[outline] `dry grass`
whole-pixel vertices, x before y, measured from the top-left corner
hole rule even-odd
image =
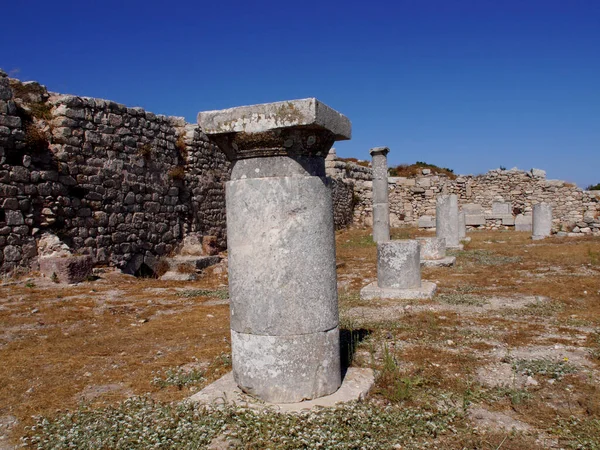
[[[376,277],[376,248],[366,229],[352,229],[336,233],[341,324],[354,357],[353,364],[374,367],[378,379],[368,401],[378,405],[393,405],[428,412],[452,409],[458,412],[451,431],[430,438],[438,448],[598,448],[600,424],[600,356],[600,317],[600,267],[593,256],[600,253],[599,238],[551,239],[533,242],[523,233],[501,232],[475,232],[453,268],[424,268],[422,278],[438,283],[438,296],[430,301],[361,301],[358,290]],[[229,310],[225,301],[227,276],[208,272],[195,282],[166,282],[105,273],[99,280],[68,287],[37,279],[0,286],[0,418],[13,415],[21,422],[11,435],[16,439],[35,414],[55,416],[58,410],[73,409],[84,398],[94,406],[111,405],[131,395],[146,394],[156,400],[180,400],[229,369]],[[531,370],[533,382],[511,370],[511,361],[529,369],[546,357],[560,362],[564,356],[575,371],[555,379]],[[510,418],[527,430],[519,433],[478,421],[469,415],[474,406]],[[153,383],[158,374],[199,374],[194,383]],[[515,303],[496,307],[494,302],[446,301],[466,298],[487,299],[498,297],[513,299]],[[428,234],[413,228],[392,231],[396,239]],[[510,373],[492,372],[504,364]],[[537,299],[527,304],[522,298]],[[489,383],[505,380],[497,386]]]

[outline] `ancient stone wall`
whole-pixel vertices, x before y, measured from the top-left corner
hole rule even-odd
[[[483,175],[473,176],[461,176],[451,179],[447,176],[435,174],[425,168],[423,174],[413,178],[395,177],[388,177],[390,217],[390,225],[394,227],[405,225],[417,225],[424,217],[426,223],[435,224],[435,199],[440,194],[457,194],[461,205],[472,203],[482,205],[484,213],[492,213],[492,202],[501,201],[509,203],[513,214],[531,214],[533,204],[541,202],[551,203],[553,210],[554,231],[585,232],[600,232],[600,200],[595,192],[583,190],[572,184],[558,180],[547,180],[543,171],[535,169],[528,172],[515,169],[507,170],[492,170]],[[371,198],[372,194],[371,169],[354,163],[337,159],[334,153],[328,157],[327,166],[328,174],[354,186],[354,223],[372,225]],[[480,228],[496,228],[502,225],[497,220],[491,219]]]
[[[229,165],[222,154],[196,126],[186,124],[182,118],[167,117],[104,100],[64,95],[36,94],[27,98],[33,86],[12,81],[12,91],[4,74],[0,77],[0,212],[0,254],[3,271],[21,265],[29,265],[36,255],[36,240],[46,231],[56,234],[76,252],[92,255],[100,263],[108,263],[134,271],[143,263],[151,267],[160,256],[173,252],[186,233],[217,236],[221,247],[226,245],[225,226],[224,183],[229,177]]]

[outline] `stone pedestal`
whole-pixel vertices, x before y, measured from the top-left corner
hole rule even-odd
[[[306,99],[199,113],[198,121],[203,130],[222,150],[233,163],[231,179],[226,185],[227,225],[233,376],[241,390],[270,403],[291,403],[328,395],[336,391],[341,383],[334,229],[331,190],[326,178],[324,159],[335,140],[349,139],[351,127],[347,118],[314,99]]]
[[[544,202],[533,205],[532,230],[532,240],[538,240],[543,239],[551,234],[552,222],[552,208],[550,204]]]
[[[420,244],[415,240],[396,240],[392,241],[377,243],[377,281],[368,285],[361,290],[361,298],[365,299],[380,298],[405,299],[423,299],[432,297],[436,288],[435,283],[421,282],[420,259]]]
[[[390,225],[388,195],[388,176],[387,155],[390,149],[386,147],[376,147],[371,149],[373,175],[372,188],[373,226],[373,239],[376,243],[390,240],[390,233],[389,229]]]
[[[456,257],[452,256],[446,256],[446,248],[445,239],[434,237],[417,237],[416,239],[420,245],[420,262],[421,266],[428,267],[452,266],[455,263]]]
[[[453,194],[449,195],[439,195],[436,199],[436,236],[445,239],[446,245],[447,248],[454,249],[460,248],[458,210],[458,203],[457,196]]]

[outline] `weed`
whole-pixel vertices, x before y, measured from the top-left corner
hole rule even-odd
[[[188,156],[188,149],[185,141],[185,137],[184,134],[180,134],[177,139],[175,146],[178,152],[181,159],[186,160]]]
[[[206,381],[205,376],[205,371],[203,370],[193,369],[189,371],[186,371],[181,368],[170,368],[163,371],[159,371],[153,379],[152,384],[160,388],[164,388],[170,386],[176,386],[181,390],[184,386],[188,386],[194,384],[202,383]]]
[[[180,297],[188,298],[203,297],[211,297],[221,299],[229,299],[229,293],[227,289],[214,290],[204,289],[195,289],[193,290],[188,290],[180,292],[177,295]]]
[[[35,283],[31,282],[33,281],[28,281],[25,285],[25,287],[29,288],[33,288],[35,287]]]
[[[140,145],[140,146],[137,151],[137,155],[142,157],[146,160],[150,160],[151,159],[154,152],[152,146],[148,143]]]
[[[57,276],[56,272],[53,272],[50,278],[53,283],[59,283],[60,280],[59,279],[58,274]]]
[[[559,436],[559,443],[561,447],[565,446],[572,449],[579,449],[600,450],[600,419],[596,417],[590,417],[580,418],[572,416],[568,418],[558,418],[556,425],[551,431],[555,434]]]
[[[461,416],[453,409],[438,410],[434,409],[425,410],[405,407],[381,407],[364,403],[354,403],[316,411],[293,414],[282,414],[272,410],[257,411],[233,406],[210,408],[194,403],[168,404],[155,402],[146,398],[134,397],[116,406],[95,410],[87,406],[53,419],[39,418],[36,425],[31,428],[23,443],[38,448],[94,448],[133,449],[153,448],[170,449],[186,449],[207,448],[215,437],[222,436],[237,448],[260,448],[283,449],[310,448],[359,448],[370,449],[404,447],[419,449],[430,448],[430,440],[440,435],[454,433]]]
[[[568,359],[560,360],[553,360],[549,358],[540,358],[531,360],[523,359],[517,359],[512,362],[515,372],[530,376],[537,375],[544,375],[558,380],[562,379],[565,375],[573,373],[577,371],[575,367],[568,363]]]
[[[590,262],[590,264],[595,266],[596,265],[600,264],[600,252],[590,250],[592,249],[590,248],[588,248],[588,254]]]
[[[168,173],[169,177],[170,177],[174,180],[183,180],[185,177],[185,168],[182,166],[175,166],[170,169]]]
[[[49,144],[48,136],[46,132],[38,127],[35,123],[28,123],[25,128],[25,136],[24,140],[26,145],[31,151],[38,152],[43,151],[47,149]]]

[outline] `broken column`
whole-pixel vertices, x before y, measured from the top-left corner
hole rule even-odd
[[[551,234],[552,220],[552,208],[550,204],[544,202],[533,205],[532,230],[532,240],[538,240],[543,239]]]
[[[453,194],[448,195],[438,195],[436,199],[436,236],[445,239],[446,245],[447,248],[454,249],[460,248],[458,212],[458,203],[457,196]]]
[[[373,241],[377,243],[390,240],[390,225],[388,195],[388,176],[387,155],[390,149],[386,147],[376,147],[371,149],[373,178],[372,183],[373,230]]]
[[[335,141],[351,138],[351,124],[347,118],[315,99],[307,99],[249,106],[199,113],[198,121],[203,130],[224,152],[232,163],[231,181],[226,183],[227,229],[231,320],[232,362],[235,381],[242,390],[267,402],[288,403],[325,396],[337,390],[341,382],[334,229],[331,190],[326,178],[324,158]]]
[[[416,239],[420,245],[420,262],[421,266],[430,267],[451,266],[455,263],[456,257],[452,256],[446,256],[446,246],[445,239],[436,237],[417,237]]]
[[[377,281],[368,285],[361,290],[361,298],[366,299],[380,298],[403,299],[427,299],[432,297],[436,289],[436,284],[421,280],[420,257],[420,243],[415,240],[395,240],[377,243]]]

